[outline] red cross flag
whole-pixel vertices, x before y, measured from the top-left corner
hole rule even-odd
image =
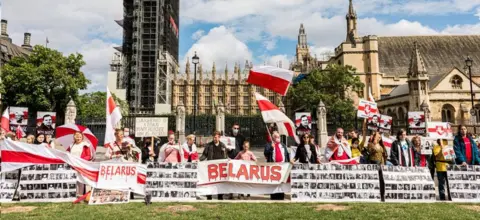
[[[366,100],[360,99],[357,113],[357,117],[360,118],[367,118],[371,115],[379,113],[378,112],[377,105],[375,102],[371,102]]]
[[[426,125],[428,126],[427,132],[428,130],[428,135],[430,138],[443,139],[453,139],[453,132],[451,127],[449,123],[443,122],[430,122]]]

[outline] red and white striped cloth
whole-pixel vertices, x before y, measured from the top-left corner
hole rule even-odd
[[[114,134],[116,125],[119,123],[122,118],[121,114],[120,109],[116,104],[107,86],[107,91],[106,112],[106,129],[104,143],[105,146],[108,146],[115,141],[115,136]]]
[[[77,180],[83,183],[91,186],[95,188],[97,185],[100,167],[100,163],[87,161],[62,151],[45,147],[41,145],[35,145],[9,140],[5,140],[0,147],[2,158],[2,172],[9,172],[29,166],[41,164],[62,164],[66,163],[79,173]],[[142,165],[139,165],[137,181],[139,187],[131,188],[135,193],[144,194],[144,188],[146,176],[146,169],[141,169]]]
[[[17,139],[20,139],[26,136],[26,133],[25,133],[20,125],[18,125],[16,129],[16,135]]]
[[[264,122],[268,124],[271,123],[276,123],[277,127],[278,127],[278,131],[281,135],[285,135],[291,137],[295,139],[297,143],[299,143],[299,139],[296,134],[294,125],[293,121],[289,118],[276,106],[265,97],[257,93],[255,93],[256,98],[258,106],[261,112]]]
[[[248,77],[247,82],[248,83],[262,87],[273,91],[278,93],[283,96],[286,95],[294,75],[293,71],[276,67],[270,66],[256,66],[251,69]]]
[[[9,114],[9,110],[10,109],[6,108],[2,115],[0,123],[0,127],[6,131],[6,132],[10,131],[10,125]]]

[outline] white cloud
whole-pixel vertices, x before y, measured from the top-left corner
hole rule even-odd
[[[191,58],[196,51],[204,71],[210,71],[214,61],[216,64],[217,71],[224,69],[225,64],[228,63],[229,69],[233,68],[235,62],[240,64],[242,68],[246,60],[252,60],[252,53],[249,49],[246,44],[239,40],[232,31],[223,26],[212,28],[207,35],[201,37],[197,42],[193,44],[184,57],[181,65],[183,70],[187,57]]]
[[[8,32],[14,43],[18,45],[23,44],[23,38],[24,32],[30,32],[32,35],[31,41],[32,45],[39,44],[44,46],[47,36],[50,42],[48,47],[55,49],[67,54],[78,52],[83,54],[86,65],[81,69],[92,82],[88,87],[88,91],[105,90],[107,75],[110,60],[113,54],[115,42],[121,43],[122,35],[122,28],[117,25],[114,21],[123,17],[123,7],[122,0],[104,0],[100,1],[94,0],[71,1],[59,0],[2,0],[2,19],[8,19]]]
[[[192,38],[193,40],[197,40],[201,38],[203,35],[204,37],[205,31],[203,30],[198,30],[192,34]]]

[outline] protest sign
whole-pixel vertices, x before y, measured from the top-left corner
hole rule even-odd
[[[15,132],[16,132],[17,127],[20,126],[26,134],[27,130],[28,118],[29,114],[28,112],[28,108],[24,107],[9,107],[9,111],[10,113],[9,117],[10,123],[10,131]]]
[[[262,194],[268,194],[286,191],[290,189],[284,185],[287,181],[291,166],[291,163],[256,163],[251,161],[235,160],[216,160],[212,161],[199,162],[198,175],[197,194],[203,195],[229,193]]]
[[[379,113],[378,112],[377,105],[375,102],[371,102],[366,100],[360,99],[357,113],[357,117],[360,118],[368,118],[370,115]]]
[[[368,116],[367,123],[367,129],[373,131],[378,131],[379,127],[380,119],[381,115],[379,114],[370,114],[372,115]]]
[[[292,167],[291,178],[291,183],[292,201],[327,202],[339,202],[343,201],[358,202],[380,202],[381,200],[379,175],[378,170],[378,165],[351,165],[329,164],[296,164]]]
[[[480,202],[480,166],[459,166],[455,165],[453,166],[449,166],[447,171],[449,188],[450,192],[450,197],[453,202],[473,202],[477,203]]]
[[[123,191],[130,190],[137,192],[144,192],[141,185],[137,183],[144,181],[145,175],[142,181],[142,173],[146,173],[146,166],[141,164],[136,163],[114,162],[102,162],[100,165],[99,175],[97,184],[97,188],[104,189],[119,190]]]
[[[224,136],[220,137],[220,142],[224,143],[226,145],[227,149],[235,149],[236,143],[235,137],[229,137]]]
[[[135,137],[166,137],[168,134],[168,118],[166,117],[137,117],[135,123]]]
[[[54,112],[37,112],[36,125],[36,129],[37,135],[40,134],[49,135],[54,136],[56,121],[56,113]]]
[[[129,203],[130,197],[130,191],[105,190],[103,189],[93,188],[91,192],[90,200],[89,201],[89,205],[94,205],[113,204],[120,204]]]
[[[295,120],[296,132],[298,136],[302,136],[304,134],[310,134],[312,129],[312,124],[311,113],[309,112],[296,112],[295,115]]]
[[[408,117],[409,133],[413,135],[419,134],[420,135],[426,134],[425,133],[426,130],[425,125],[425,117],[424,112],[408,112]]]
[[[436,139],[453,139],[453,134],[452,129],[449,123],[445,122],[429,122],[427,125],[427,127],[428,137]]]
[[[435,202],[436,198],[435,191],[435,184],[427,167],[412,167],[390,166],[382,166],[382,173],[385,184],[385,202]]]
[[[390,133],[392,124],[392,117],[385,115],[381,115],[380,120],[379,127],[379,131],[382,133]]]
[[[432,155],[433,152],[433,148],[436,142],[436,139],[425,137],[421,137],[421,154],[424,155]]]
[[[16,189],[17,189],[18,185],[18,171],[13,171],[11,172],[0,172],[0,198],[0,202],[4,203],[13,201],[12,200]],[[0,171],[1,171],[1,163],[0,165]]]
[[[68,164],[45,164],[43,165],[33,165],[22,169],[20,180],[20,200],[23,202],[63,202],[74,201],[76,198],[76,194],[77,172],[71,168]]]
[[[198,163],[183,163],[185,164],[178,163],[174,164],[170,163],[148,163],[147,172],[146,192],[151,195],[153,201],[192,201],[196,200],[196,189],[198,173]]]

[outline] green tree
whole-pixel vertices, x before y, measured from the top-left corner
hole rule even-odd
[[[78,118],[88,119],[92,119],[105,118],[106,116],[106,92],[91,92],[93,93],[88,93],[80,95],[77,100],[76,104],[78,112]],[[114,99],[120,106],[122,115],[128,115],[128,107],[126,102],[118,98],[112,93]]]
[[[65,56],[59,51],[41,46],[35,46],[31,54],[27,57],[16,57],[4,65],[2,69],[2,81],[5,92],[2,98],[3,105],[8,106],[22,106],[29,107],[30,112],[43,111],[54,111],[61,116],[63,115],[67,104],[70,98],[77,99],[79,90],[85,89],[90,82],[80,69],[85,63],[81,54],[72,54]]]
[[[308,74],[305,79],[294,85],[289,90],[289,96],[292,101],[292,109],[295,111],[310,111],[315,112],[315,110],[320,101],[323,101],[327,108],[328,115],[331,117],[337,117],[341,115],[343,121],[352,122],[349,126],[353,125],[356,112],[356,109],[349,93],[353,90],[357,91],[364,88],[364,84],[360,81],[359,77],[354,75],[355,69],[350,66],[342,66],[334,64],[328,66],[323,70],[314,70]]]

